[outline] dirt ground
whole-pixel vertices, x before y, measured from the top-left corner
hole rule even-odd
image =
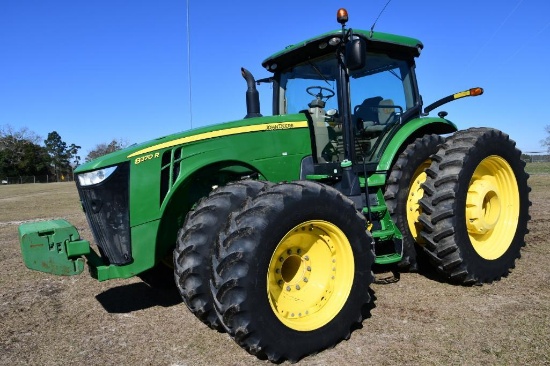
[[[90,240],[91,234],[79,204],[75,186],[71,183],[0,186],[0,365],[55,365],[59,364],[144,365],[249,365],[270,363],[258,360],[241,349],[225,334],[208,329],[190,313],[175,292],[156,292],[137,279],[96,282],[85,273],[72,277],[60,277],[29,270],[23,265],[16,228],[22,221],[44,219],[65,218],[76,226],[83,237]],[[550,174],[537,174],[530,177],[532,207],[530,229],[521,258],[510,275],[496,283],[479,287],[461,287],[439,282],[434,275],[402,274],[398,282],[385,285],[375,284],[376,306],[362,328],[353,333],[350,340],[341,342],[335,347],[304,359],[298,364],[307,365],[352,364],[381,365],[550,365],[550,214]]]

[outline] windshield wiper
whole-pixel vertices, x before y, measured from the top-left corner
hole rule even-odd
[[[332,87],[332,86],[329,82],[320,71],[315,64],[314,64],[308,60],[309,61],[307,61],[310,66],[312,66],[312,67],[317,73],[327,84],[328,85]]]

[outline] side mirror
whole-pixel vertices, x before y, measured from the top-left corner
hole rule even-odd
[[[346,65],[349,70],[357,70],[363,68],[366,64],[366,43],[364,39],[358,37],[348,42],[345,47],[345,59]]]

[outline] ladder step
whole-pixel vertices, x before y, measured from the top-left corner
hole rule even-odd
[[[387,229],[385,230],[376,230],[371,233],[374,239],[375,238],[382,238],[394,236],[395,232],[393,229]]]
[[[387,209],[385,205],[380,205],[382,206],[371,206],[370,209],[371,213],[374,213],[385,212]],[[368,213],[368,208],[366,207],[362,209],[364,213]]]
[[[376,256],[375,261],[376,264],[389,264],[399,262],[402,258],[401,254],[396,253],[392,253],[394,254],[388,254],[384,255]]]

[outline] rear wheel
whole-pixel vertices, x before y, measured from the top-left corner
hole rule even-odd
[[[516,258],[520,258],[520,249],[525,245],[524,238],[527,232],[528,210],[530,203],[528,197],[529,188],[527,184],[528,176],[524,170],[525,163],[521,159],[521,153],[507,135],[498,130],[486,128],[474,128],[454,133],[433,157],[433,163],[427,171],[428,177],[423,186],[425,195],[421,200],[422,212],[420,219],[423,225],[422,235],[426,240],[425,250],[441,272],[452,281],[463,284],[478,284],[495,281],[508,274],[510,269],[514,267]]]
[[[229,214],[240,207],[248,197],[253,197],[261,190],[267,186],[268,182],[256,181],[239,181],[216,189],[207,197],[200,200],[195,209],[188,214],[184,224],[178,234],[177,244],[174,253],[174,260],[175,270],[173,274],[178,289],[184,302],[194,315],[211,328],[223,331],[223,328],[213,307],[213,301],[210,289],[211,267],[211,257],[219,231],[225,226]]]
[[[368,234],[364,217],[357,212],[352,202],[333,188],[314,182],[300,181],[277,185],[263,192],[231,216],[226,230],[219,235],[214,262],[214,288],[216,307],[226,328],[236,342],[252,354],[277,362],[287,359],[293,361],[331,346],[349,337],[351,330],[362,322],[366,305],[370,303],[369,285],[373,279],[371,268],[374,258],[372,237]]]
[[[420,235],[421,227],[419,220],[421,208],[418,202],[423,195],[422,183],[427,179],[425,171],[431,164],[431,155],[437,152],[439,146],[446,140],[439,135],[431,134],[417,139],[407,147],[399,156],[393,167],[389,176],[385,194],[385,198],[388,209],[393,220],[403,235],[403,260],[397,265],[401,270],[418,271],[419,261],[422,255],[422,248],[418,247],[418,243],[423,246],[424,242]]]

